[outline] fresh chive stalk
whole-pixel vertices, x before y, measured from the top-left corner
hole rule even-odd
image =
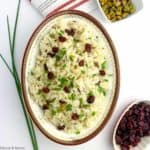
[[[22,107],[24,114],[27,125],[31,140],[33,148],[33,150],[38,150],[38,145],[37,143],[36,136],[32,122],[26,111],[25,105],[23,101],[22,91],[21,84],[18,73],[16,68],[14,54],[15,49],[16,35],[17,28],[19,15],[20,9],[21,0],[18,1],[18,2],[16,15],[14,27],[12,39],[11,38],[11,34],[9,21],[9,17],[7,15],[7,26],[9,42],[10,49],[11,61],[11,68],[8,64],[6,60],[3,56],[4,55],[0,54],[0,58],[4,63],[7,68],[11,74],[14,80],[18,94]]]

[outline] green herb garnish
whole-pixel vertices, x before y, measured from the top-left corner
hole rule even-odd
[[[83,104],[82,106],[83,108],[87,108],[91,106],[87,104]]]
[[[67,51],[66,52],[66,48],[62,48],[62,50],[61,48],[56,56],[56,60],[58,61],[62,59],[63,58]]]
[[[69,99],[71,100],[75,100],[76,98],[76,96],[73,92],[70,96],[69,94]]]
[[[75,134],[78,134],[76,135],[80,134],[80,131],[76,131]]]
[[[54,33],[50,33],[49,35],[51,38],[55,38],[55,34]]]
[[[78,39],[74,39],[72,40],[76,43],[80,42],[80,40]]]
[[[72,111],[72,106],[73,105],[70,104],[66,105],[66,111]]]
[[[34,72],[32,71],[31,70],[31,75],[34,76]]]
[[[98,89],[97,89],[100,94],[102,93],[105,97],[106,95],[106,90],[102,87],[98,86]]]
[[[62,68],[66,68],[67,65],[65,63],[62,67]]]
[[[57,113],[60,113],[62,111],[61,107],[57,107],[56,110]]]
[[[85,74],[85,70],[81,70],[81,73],[84,74]]]
[[[96,114],[96,112],[94,111],[90,114],[93,116],[97,115]]]
[[[94,95],[92,91],[91,90],[88,94],[88,96],[93,96]]]
[[[58,86],[63,87],[68,84],[69,80],[67,78],[63,77],[58,79],[60,83],[60,85]]]
[[[22,88],[18,73],[16,67],[14,53],[15,49],[16,37],[16,32],[18,23],[20,8],[21,0],[18,1],[18,2],[16,15],[14,28],[13,31],[13,35],[11,40],[11,34],[9,20],[8,15],[7,18],[7,26],[9,42],[10,51],[11,57],[11,61],[12,67],[9,66],[6,60],[2,55],[3,54],[0,54],[0,58],[4,63],[11,74],[15,82],[16,87],[17,91],[21,104],[25,118],[28,128],[28,129],[30,136],[32,144],[34,150],[38,150],[38,146],[35,132],[32,122],[26,111],[26,110],[22,94],[22,90],[21,90]]]
[[[61,30],[57,33],[61,36],[63,36],[65,32],[62,30]]]
[[[101,67],[104,71],[107,67],[107,61],[105,61],[101,64]]]
[[[93,74],[92,77],[94,77],[98,74]]]
[[[74,79],[76,78],[72,77],[70,80],[69,85],[69,87],[73,88],[74,86]]]
[[[59,87],[55,87],[57,88],[53,88],[52,90],[60,91],[62,89]]]
[[[52,116],[55,116],[56,115],[56,111],[53,109],[51,112]]]
[[[70,61],[73,61],[74,59],[74,55],[70,55],[69,57]]]
[[[102,80],[105,82],[106,82],[110,81],[107,79]]]
[[[79,99],[80,103],[80,107],[82,107],[83,103],[83,99],[81,98]]]
[[[84,116],[84,113],[80,113],[79,117],[81,120]]]

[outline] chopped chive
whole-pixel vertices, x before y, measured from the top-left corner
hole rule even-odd
[[[92,37],[88,37],[88,39],[92,39]]]
[[[102,70],[103,69],[106,69],[107,67],[107,61],[104,61],[101,65]]]
[[[55,38],[55,34],[54,33],[50,33],[49,35],[51,38]]]
[[[69,97],[70,100],[75,100],[76,98],[76,96],[73,92]]]
[[[76,43],[80,42],[80,40],[78,39],[74,39],[72,40]]]
[[[60,83],[60,85],[58,86],[62,87],[68,84],[68,82],[69,82],[67,78],[63,77],[58,79]]]
[[[52,90],[60,91],[62,89],[59,87],[55,87],[57,88],[53,88]]]
[[[81,98],[79,99],[80,103],[80,106],[84,105],[83,104],[83,99]]]
[[[65,32],[62,30],[61,30],[57,33],[61,36],[63,36]]]
[[[88,94],[88,96],[93,96],[94,95],[92,91],[91,90]]]
[[[66,68],[67,65],[65,63],[62,67],[62,68]]]
[[[85,74],[85,70],[81,70],[81,73],[84,74]]]
[[[51,82],[48,82],[47,85],[48,88],[51,84]]]
[[[66,105],[66,111],[72,111],[72,106],[73,105],[70,104]]]
[[[80,134],[80,131],[76,131],[75,134],[78,134],[76,135]]]
[[[88,64],[86,62],[85,66],[88,68]]]
[[[74,55],[70,55],[69,57],[70,61],[73,61],[74,59]]]
[[[70,79],[70,81],[69,85],[72,89],[74,86],[74,77]]]
[[[32,70],[31,73],[32,77],[34,74],[34,72]]]
[[[110,81],[107,79],[102,80],[105,82],[106,82]]]
[[[100,94],[102,93],[105,97],[106,95],[106,90],[102,87],[98,86],[98,89],[97,89]]]
[[[59,107],[57,107],[56,110],[57,113],[60,113],[61,112],[61,108]]]
[[[96,114],[96,112],[94,111],[90,114],[93,116],[97,115]]]
[[[85,108],[89,108],[91,106],[87,104],[83,104],[82,107]]]
[[[98,74],[93,74],[92,77],[94,77]]]
[[[51,111],[52,116],[55,116],[56,115],[56,111],[54,110]]]
[[[62,59],[66,53],[66,51],[67,53],[66,48],[61,48],[63,49],[60,49],[56,56],[56,60],[58,61]]]
[[[80,113],[79,117],[81,120],[84,116],[84,113]]]

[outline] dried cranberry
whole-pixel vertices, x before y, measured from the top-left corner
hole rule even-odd
[[[139,126],[144,127],[144,123],[145,122],[141,121],[137,124],[139,124]]]
[[[133,126],[131,122],[127,122],[129,123],[127,125],[128,129],[133,129]]]
[[[59,36],[59,41],[61,42],[65,42],[67,39],[65,37],[61,36]]]
[[[54,76],[53,72],[48,72],[48,79],[53,79],[54,77]]]
[[[92,45],[88,43],[86,43],[85,46],[85,51],[89,53],[90,53],[92,49]]]
[[[43,87],[42,91],[45,93],[49,93],[49,91],[50,91],[48,87]]]
[[[70,93],[70,91],[69,87],[65,86],[64,89],[64,90],[66,93]]]
[[[101,76],[105,76],[106,74],[104,70],[100,70],[99,73]]]
[[[58,128],[56,129],[60,130],[64,130],[65,129],[65,125],[60,125],[56,127]]]
[[[75,30],[74,29],[70,29],[69,31],[69,29],[65,29],[65,31],[68,35],[73,36],[75,35]]]
[[[122,138],[120,136],[116,136],[116,143],[118,144],[122,144]]]
[[[143,137],[143,132],[142,128],[140,128],[136,130],[136,134],[140,136],[141,137]]]
[[[87,101],[89,104],[90,104],[94,103],[95,99],[95,96],[91,95],[92,96],[88,96]]]
[[[126,146],[121,146],[121,150],[129,150],[130,148]]]
[[[79,62],[79,66],[84,66],[84,60],[80,60]]]
[[[53,53],[58,53],[59,49],[58,47],[53,47],[52,50]]]
[[[48,104],[44,104],[42,107],[43,110],[45,110],[49,108],[49,105]]]
[[[72,120],[78,120],[79,119],[79,115],[76,113],[72,113],[72,117],[71,115]]]

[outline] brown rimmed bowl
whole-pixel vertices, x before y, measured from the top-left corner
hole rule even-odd
[[[119,92],[120,79],[119,68],[118,60],[115,48],[113,43],[109,35],[102,25],[94,18],[91,16],[83,12],[79,11],[71,10],[66,10],[68,11],[63,11],[49,16],[39,25],[33,33],[26,47],[23,59],[22,66],[21,78],[22,82],[22,88],[24,100],[27,110],[30,114],[31,118],[35,124],[44,135],[53,141],[60,144],[67,145],[74,145],[81,144],[85,142],[86,142],[94,137],[103,129],[110,118],[114,110],[117,100]],[[111,98],[111,102],[109,106],[109,108],[102,122],[92,130],[92,132],[82,137],[76,139],[72,139],[68,140],[64,139],[59,135],[55,134],[52,130],[47,130],[47,124],[42,122],[41,120],[42,116],[38,117],[37,117],[40,113],[38,109],[36,104],[33,104],[33,102],[29,97],[26,75],[28,71],[29,62],[29,53],[33,51],[31,47],[35,44],[35,40],[44,29],[44,27],[54,19],[63,15],[75,15],[85,19],[89,21],[99,29],[107,42],[110,49],[113,60],[114,67],[115,81],[115,85],[113,89],[113,94]]]
[[[130,104],[124,109],[116,123],[115,128],[114,126],[113,137],[113,146],[114,150],[121,150],[121,149],[120,145],[117,144],[116,139],[116,135],[118,128],[119,125],[121,121],[125,115],[135,104],[144,103],[148,105],[150,105],[150,100],[141,100],[137,99],[139,100],[134,101]],[[141,141],[139,142],[137,146],[133,147],[130,145],[130,150],[146,150],[150,149],[150,136],[144,136],[146,137],[141,137]]]

